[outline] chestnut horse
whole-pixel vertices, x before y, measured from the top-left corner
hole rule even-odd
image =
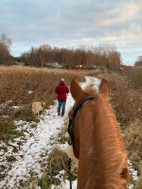
[[[126,189],[128,184],[128,176],[127,155],[124,144],[117,121],[112,108],[109,103],[110,89],[109,83],[103,78],[98,91],[92,89],[88,91],[84,91],[80,86],[76,78],[74,78],[71,83],[70,88],[71,94],[75,101],[73,108],[69,113],[70,118],[69,131],[71,128],[71,133],[70,133],[72,140],[74,152],[75,157],[79,159],[78,172],[78,180],[77,189]]]

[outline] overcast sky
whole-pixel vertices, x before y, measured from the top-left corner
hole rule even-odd
[[[38,47],[44,44],[48,44],[52,46],[71,48],[77,48],[81,46],[97,46],[100,44],[115,44],[120,53],[124,64],[129,65],[133,65],[139,55],[142,55],[142,0],[72,0],[0,0],[0,36],[3,32],[7,37],[12,39],[11,54],[14,56],[18,56],[32,47]]]

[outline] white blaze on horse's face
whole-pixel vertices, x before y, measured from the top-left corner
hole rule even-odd
[[[126,189],[128,181],[128,176],[127,155],[124,144],[116,118],[113,110],[111,106],[109,105],[110,87],[109,83],[103,78],[99,88],[98,94],[95,90],[83,91],[78,82],[76,78],[74,78],[71,83],[70,88],[71,93],[75,101],[73,109],[69,112],[69,116],[73,117],[72,126],[73,136],[74,149],[74,153],[75,157],[79,159],[78,178],[78,185],[77,189],[115,189]],[[72,116],[81,100],[86,98],[88,96],[94,95],[95,97],[84,102],[75,115],[76,116]]]

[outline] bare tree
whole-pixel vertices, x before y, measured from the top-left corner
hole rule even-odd
[[[0,40],[0,64],[7,65],[9,65],[10,59],[10,47],[12,43],[12,40],[10,38],[6,38],[8,37],[4,34],[2,34]]]
[[[142,55],[137,57],[137,61],[135,62],[135,66],[142,66]]]

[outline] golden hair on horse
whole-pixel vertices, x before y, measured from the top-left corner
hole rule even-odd
[[[95,90],[83,91],[78,82],[76,78],[74,78],[71,83],[70,88],[71,93],[75,101],[73,109],[69,112],[69,116],[73,116],[73,112],[80,101],[88,95],[92,95],[96,96],[92,99],[85,100],[78,110],[73,118],[72,126],[73,132],[74,153],[75,157],[79,159],[78,176],[78,182],[77,189],[126,189],[128,184],[128,176],[127,155],[124,144],[116,118],[113,110],[109,103],[110,90],[110,86],[108,82],[104,79],[102,81],[99,88],[98,92]]]

